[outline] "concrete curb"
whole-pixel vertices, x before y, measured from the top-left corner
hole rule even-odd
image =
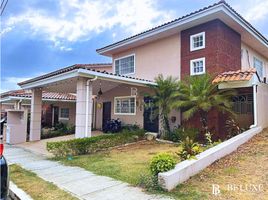
[[[187,180],[192,176],[198,173],[213,163],[217,160],[222,158],[227,155],[235,151],[238,147],[246,142],[254,136],[262,131],[262,127],[257,127],[246,131],[234,137],[215,146],[197,155],[196,159],[186,160],[179,163],[175,166],[175,168],[169,171],[158,174],[158,181],[162,188],[169,191],[175,188],[179,184]]]
[[[30,196],[21,189],[16,186],[18,185],[16,185],[11,181],[10,180],[9,187],[9,195],[12,200],[33,200]]]

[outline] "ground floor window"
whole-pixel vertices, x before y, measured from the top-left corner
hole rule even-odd
[[[61,108],[60,111],[60,119],[65,119],[69,120],[69,108]]]
[[[114,108],[114,114],[131,115],[135,115],[136,113],[136,99],[137,98],[129,96],[131,97],[115,97]]]
[[[251,94],[243,94],[245,95],[240,95],[233,97],[233,110],[238,114],[252,114],[253,112],[253,95]]]

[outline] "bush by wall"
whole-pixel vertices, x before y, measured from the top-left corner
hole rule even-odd
[[[61,157],[69,155],[80,155],[93,153],[97,151],[104,150],[110,147],[121,145],[128,143],[134,142],[143,138],[144,136],[145,131],[141,129],[133,131],[128,131],[124,130],[120,133],[115,134],[103,135],[87,138],[82,138],[56,142],[48,142],[47,145],[47,150],[57,157]]]
[[[160,153],[158,154],[152,158],[150,165],[150,170],[152,174],[156,176],[157,175],[161,172],[165,172],[170,170],[174,168],[176,164],[176,161],[172,155],[165,153]]]

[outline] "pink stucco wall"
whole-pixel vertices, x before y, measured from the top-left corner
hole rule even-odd
[[[159,74],[163,74],[164,76],[171,75],[175,77],[180,77],[180,61],[181,63],[180,56],[180,33],[175,34],[175,35],[141,46],[113,55],[113,63],[114,63],[114,59],[132,54],[135,54],[135,72],[134,76],[147,79],[152,80]],[[113,66],[114,69],[114,64]]]

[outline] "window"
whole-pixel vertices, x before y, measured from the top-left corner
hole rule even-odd
[[[255,57],[254,58],[254,68],[256,68],[258,74],[261,79],[263,78],[263,62]]]
[[[126,75],[135,73],[135,56],[133,55],[125,57],[122,58],[116,59],[115,59],[114,63],[115,67],[115,74]]]
[[[135,115],[136,113],[136,98],[134,97],[115,97],[114,107],[114,112],[115,114],[130,115]]]
[[[205,32],[203,32],[193,35],[190,36],[190,51],[193,51],[205,48]]]
[[[205,58],[200,58],[198,59],[192,60],[191,59],[190,64],[191,70],[190,68],[191,75],[197,75],[204,74],[205,72]]]
[[[253,95],[251,94],[244,94],[246,95],[241,95],[233,97],[233,109],[235,113],[240,114],[252,114],[253,110]]]
[[[60,118],[63,119],[69,119],[69,108],[61,108],[60,111]]]

